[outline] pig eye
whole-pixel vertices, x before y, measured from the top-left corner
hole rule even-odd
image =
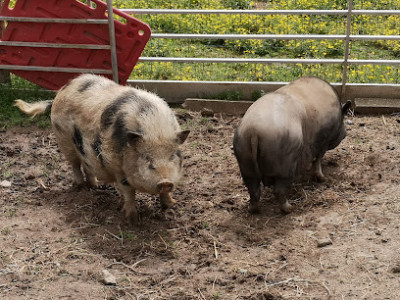
[[[151,157],[147,156],[144,157],[145,159],[148,163],[148,167],[150,170],[154,170],[155,168],[155,167],[153,163],[153,159],[152,161]]]
[[[179,150],[176,152],[172,155],[171,154],[170,161],[171,161],[175,159],[176,158],[181,158],[181,151]]]

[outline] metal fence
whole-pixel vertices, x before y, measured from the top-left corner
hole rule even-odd
[[[344,54],[342,58],[329,59],[305,58],[300,59],[282,58],[219,58],[197,57],[141,57],[139,61],[143,63],[166,62],[200,64],[204,63],[245,64],[319,64],[323,65],[332,64],[341,65],[343,70],[341,82],[332,83],[341,96],[342,100],[360,97],[377,98],[400,98],[400,84],[389,84],[347,83],[347,74],[349,66],[356,65],[383,65],[400,66],[400,60],[374,59],[349,59],[350,41],[374,41],[378,40],[389,41],[400,41],[400,35],[368,35],[352,34],[352,17],[359,15],[368,15],[391,16],[400,15],[400,10],[353,10],[353,0],[349,0],[348,10],[225,10],[161,9],[121,9],[123,12],[137,16],[144,15],[160,15],[164,14],[193,15],[296,15],[309,16],[313,15],[340,16],[346,18],[346,33],[333,35],[321,34],[229,34],[153,33],[151,39],[171,39],[248,40],[252,39],[267,40],[341,40],[344,44]],[[156,92],[170,102],[180,102],[186,98],[203,96],[206,92],[210,95],[216,94],[226,91],[240,91],[245,99],[250,99],[252,94],[255,90],[272,91],[288,82],[198,81],[152,80],[128,80],[129,84],[145,88]],[[57,19],[48,19],[47,22],[62,22],[69,23],[74,22],[94,24],[100,24],[109,23],[111,46],[32,43],[0,41],[0,44],[7,45],[34,47],[59,47],[71,48],[110,49],[113,65],[113,70],[86,70],[49,68],[14,66],[1,66],[1,69],[38,71],[89,72],[107,74],[113,73],[114,79],[118,82],[118,75],[116,63],[115,37],[113,26],[113,14],[108,14],[109,20]],[[0,21],[43,22],[44,19],[0,17]],[[112,11],[112,0],[107,0],[108,11]]]
[[[245,63],[264,64],[332,64],[342,65],[342,82],[332,83],[341,96],[342,100],[360,97],[389,98],[400,98],[400,84],[377,84],[347,83],[347,74],[349,66],[356,65],[400,65],[400,60],[376,59],[349,59],[350,41],[374,41],[378,40],[389,41],[400,41],[400,35],[368,35],[352,34],[352,16],[365,15],[385,16],[400,15],[400,10],[353,10],[353,1],[349,0],[348,10],[214,10],[172,9],[122,9],[126,13],[136,15],[178,14],[183,15],[197,14],[208,15],[236,14],[247,15],[330,15],[342,16],[346,18],[346,34],[333,35],[319,34],[308,34],[304,35],[294,34],[226,34],[152,33],[152,39],[207,39],[211,40],[220,39],[243,40],[250,39],[273,40],[339,40],[344,42],[344,54],[342,58],[334,59],[310,59],[304,58],[300,59],[278,58],[218,58],[196,57],[141,57],[140,61],[144,63],[164,62],[201,64],[202,63],[222,63],[241,64]],[[243,98],[250,99],[253,91],[258,90],[271,91],[287,83],[285,82],[266,82],[198,81],[150,80],[128,80],[130,84],[153,90],[169,100],[179,102],[183,99],[190,97],[197,97],[206,91],[210,94],[216,94],[226,90],[243,92]]]

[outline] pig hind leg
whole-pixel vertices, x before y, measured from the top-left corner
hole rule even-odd
[[[261,195],[261,178],[258,174],[258,172],[255,167],[255,163],[252,158],[249,154],[243,156],[243,153],[252,153],[248,150],[246,151],[242,150],[239,154],[237,153],[236,155],[238,162],[242,178],[245,185],[247,187],[250,198],[249,211],[251,213],[255,213],[259,212],[259,202]]]
[[[297,164],[297,152],[295,152],[283,156],[283,157],[273,160],[269,158],[263,158],[261,161],[263,167],[259,169],[263,170],[263,181],[264,185],[272,185],[275,198],[279,201],[281,210],[284,213],[290,213],[292,210],[292,206],[289,204],[287,194],[290,187],[293,181],[295,175]]]
[[[74,178],[73,180],[73,184],[77,186],[81,186],[84,185],[85,181],[84,176],[81,169],[81,160],[74,148],[72,150],[68,147],[64,147],[60,146],[60,149],[64,155],[66,159],[70,164],[72,168]],[[58,144],[62,145],[62,142]]]
[[[67,147],[60,147],[60,148],[64,155],[66,159],[70,164],[72,168],[74,178],[73,180],[73,184],[79,187],[82,187],[86,185],[89,187],[97,187],[97,182],[96,178],[92,174],[84,165],[82,170],[82,161],[79,155],[76,151],[75,148],[71,149]]]
[[[251,213],[258,213],[260,208],[259,207],[259,202],[261,195],[261,180],[260,178],[248,177],[243,177],[243,180],[246,187],[247,187],[250,198],[249,211]]]

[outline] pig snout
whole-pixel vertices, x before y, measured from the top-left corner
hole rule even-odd
[[[172,182],[164,180],[165,181],[161,181],[157,184],[157,188],[160,194],[168,193],[172,191],[174,187],[174,184]]]

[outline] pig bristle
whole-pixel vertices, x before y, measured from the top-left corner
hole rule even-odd
[[[102,166],[105,166],[104,161],[104,159],[102,155],[102,142],[100,136],[101,135],[97,135],[94,142],[91,145],[91,147],[95,153],[97,158],[99,159]]]
[[[128,143],[126,126],[122,115],[119,115],[116,119],[113,126],[113,131],[112,136],[116,144],[118,151],[121,151]]]

